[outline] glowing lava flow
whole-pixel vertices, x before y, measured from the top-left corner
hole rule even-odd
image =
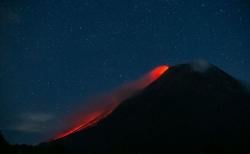
[[[145,75],[145,78],[148,78],[143,80],[147,80],[145,81],[144,82],[144,87],[141,88],[144,88],[150,84],[154,81],[158,79],[161,75],[169,69],[169,66],[164,65],[160,66],[159,66],[152,70],[152,71]]]
[[[167,71],[169,67],[164,65],[163,66],[159,66],[155,68],[155,69],[151,71],[149,75],[150,75],[151,80],[153,81],[159,78],[163,73]]]
[[[62,138],[79,131],[90,127],[95,125],[98,122],[112,113],[113,110],[123,101],[127,98],[133,95],[137,92],[143,89],[157,79],[165,72],[169,69],[169,66],[163,65],[157,67],[144,76],[137,80],[124,85],[110,93],[109,95],[105,95],[104,97],[101,97],[94,102],[99,102],[98,106],[97,104],[91,106],[89,111],[83,114],[80,114],[82,118],[74,125],[76,126],[72,128],[67,131],[56,136],[54,139],[55,140]],[[79,118],[79,115],[75,116]]]
[[[111,111],[106,111],[106,110],[102,112],[95,112],[91,113],[87,116],[83,119],[85,119],[83,123],[78,126],[75,127],[65,132],[58,135],[55,139],[55,140],[58,139],[62,138],[79,131],[95,125],[98,121],[104,118],[108,115],[114,110],[112,109],[109,110]]]

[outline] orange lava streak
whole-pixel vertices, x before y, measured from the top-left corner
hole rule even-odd
[[[62,138],[79,131],[90,127],[94,125],[101,120],[111,114],[114,109],[123,101],[133,95],[140,90],[144,89],[146,87],[161,76],[161,75],[169,69],[169,66],[163,65],[155,68],[147,74],[135,81],[126,84],[122,86],[114,91],[109,95],[104,98],[100,98],[99,102],[107,102],[106,105],[100,106],[94,106],[94,109],[91,110],[92,112],[85,113],[85,114],[75,126],[69,130],[58,135],[53,139],[56,140]],[[79,117],[79,115],[76,116]]]
[[[165,72],[169,69],[169,66],[163,65],[161,66],[159,66],[152,70],[149,74],[150,77],[152,81],[156,80],[157,79]]]
[[[108,110],[99,111],[91,113],[83,118],[81,124],[65,132],[58,135],[53,139],[56,140],[62,138],[79,131],[85,129],[89,128],[89,127],[93,126],[100,120],[104,118],[110,114],[114,109],[115,105],[112,107],[107,111]]]

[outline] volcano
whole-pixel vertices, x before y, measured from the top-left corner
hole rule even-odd
[[[97,122],[94,126],[86,128],[62,137],[50,142],[40,144],[37,148],[46,152],[56,153],[148,153],[149,151],[156,152],[186,152],[209,153],[215,153],[234,152],[241,153],[250,152],[249,148],[250,144],[250,114],[249,110],[250,102],[250,94],[239,81],[226,73],[214,65],[203,62],[196,62],[188,64],[182,64],[169,67],[167,71],[160,71],[160,75],[148,85],[138,92],[122,101],[110,114]]]
[[[238,152],[249,145],[250,116],[249,112],[250,96],[243,87],[240,82],[215,66],[210,64],[197,62],[198,63],[184,64],[178,65],[171,67],[145,88],[138,93],[125,100],[108,116],[100,121],[94,126],[88,129],[83,130],[47,144],[54,146],[62,146],[69,151],[73,150],[82,153],[135,153],[160,150],[165,152],[172,151],[178,152],[182,151],[203,152],[212,151],[228,152],[234,150]]]

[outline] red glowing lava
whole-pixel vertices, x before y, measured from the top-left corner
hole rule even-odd
[[[146,87],[161,76],[161,75],[169,69],[169,66],[164,65],[160,66],[159,66],[155,68],[148,73],[144,75],[144,76],[137,80],[129,84],[133,85],[133,87],[138,89],[140,90],[145,88]]]
[[[135,81],[133,81],[122,86],[113,91],[107,95],[100,97],[95,98],[95,100],[90,103],[90,105],[89,110],[84,113],[80,113],[75,115],[73,119],[75,122],[77,118],[77,121],[72,128],[58,135],[54,138],[54,140],[62,138],[79,131],[90,127],[94,125],[101,120],[111,114],[114,109],[123,101],[133,95],[137,92],[143,89],[157,79],[165,72],[169,69],[169,66],[163,65],[155,68],[147,74]],[[81,117],[80,119],[78,118]]]
[[[152,70],[149,75],[150,75],[152,81],[153,81],[159,78],[163,73],[167,71],[169,67],[165,65],[161,66],[159,66]]]
[[[65,132],[60,134],[56,137],[55,138],[55,139],[59,139],[67,136],[74,133],[79,131],[85,129],[94,125],[100,120],[104,118],[108,115],[113,111],[113,107],[112,109],[109,110],[111,111],[104,110],[106,111],[99,112],[95,112],[91,113],[83,118],[83,120],[82,124],[79,125]]]

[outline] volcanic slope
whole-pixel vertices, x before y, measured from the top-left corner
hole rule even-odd
[[[250,131],[250,116],[249,112],[250,96],[238,81],[217,67],[210,64],[197,62],[196,63],[176,65],[171,67],[159,78],[140,92],[122,102],[110,115],[99,122],[94,126],[57,140],[40,145],[43,146],[63,146],[66,150],[78,153],[145,153],[149,151],[182,152],[192,151],[193,152],[243,152],[243,150],[249,150],[248,147],[250,140],[249,129]]]

